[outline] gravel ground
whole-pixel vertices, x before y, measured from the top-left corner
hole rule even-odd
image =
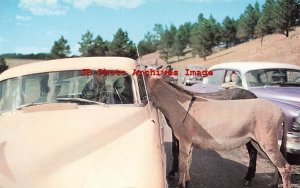
[[[191,175],[191,181],[188,186],[190,188],[241,188],[246,187],[244,184],[244,177],[247,171],[248,164],[249,160],[248,154],[245,146],[234,150],[222,152],[217,151],[207,150],[194,149],[193,156],[193,160],[190,171]],[[253,180],[251,187],[258,188],[265,188],[272,181],[272,177],[274,172],[274,168],[272,164],[266,159],[265,159],[259,154],[257,164],[257,169],[256,176]],[[300,156],[289,156],[288,158],[290,163],[297,164],[292,166],[292,188],[300,188]],[[171,149],[171,133],[168,127],[165,130],[165,146],[167,157],[167,173],[170,169],[172,160]],[[169,188],[175,188],[177,184],[178,178],[178,174],[173,178],[168,180]]]

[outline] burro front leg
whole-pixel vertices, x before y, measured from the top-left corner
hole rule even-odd
[[[179,140],[179,180],[178,184],[179,188],[185,188],[186,186],[186,182],[189,181],[189,157],[191,149],[191,144],[184,142],[180,142]]]
[[[192,161],[192,156],[193,148],[192,146],[189,153],[188,162],[188,166],[186,179],[186,183],[188,183],[190,180],[190,168]]]

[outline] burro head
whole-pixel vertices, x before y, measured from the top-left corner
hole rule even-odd
[[[163,77],[162,75],[157,75],[157,74],[155,75],[144,75],[145,80],[147,87],[147,89],[150,95],[151,95],[151,90],[152,92],[155,85],[156,85],[157,81]],[[159,70],[163,68],[163,66],[157,66],[159,67],[155,68],[155,70]]]

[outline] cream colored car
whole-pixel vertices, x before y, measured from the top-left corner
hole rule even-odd
[[[72,58],[47,61],[19,66],[3,72],[0,76],[0,188],[122,188],[158,188],[167,187],[165,172],[166,164],[160,112],[145,100],[145,88],[141,76],[132,75],[133,70],[139,68],[135,61],[129,58],[111,57],[91,57],[87,58]],[[105,69],[111,73],[104,76],[105,80],[99,87],[95,81]],[[104,97],[105,102],[99,100]],[[104,89],[100,93],[99,88]]]

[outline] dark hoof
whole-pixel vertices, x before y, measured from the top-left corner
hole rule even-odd
[[[251,186],[252,184],[252,182],[247,180],[246,179],[245,186]]]
[[[175,171],[170,171],[167,176],[169,178],[174,178],[176,173]]]
[[[190,181],[187,181],[186,184],[186,188],[190,187],[189,186]]]
[[[180,184],[179,183],[178,188],[184,188],[186,187],[182,185],[184,184]]]

